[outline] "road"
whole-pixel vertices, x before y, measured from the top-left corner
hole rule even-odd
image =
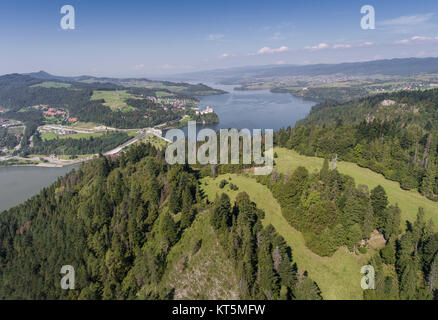
[[[26,158],[18,156],[10,156],[0,157],[0,161],[12,160],[13,159],[17,160],[32,161],[40,161],[42,159],[48,162],[44,162],[32,165],[34,166],[55,167],[59,167],[77,164],[91,160],[97,156],[97,154],[89,157],[71,160],[65,160],[57,158],[49,157],[45,156],[29,158]],[[123,150],[125,148],[143,139],[147,134],[152,134],[159,138],[171,143],[172,142],[163,137],[153,128],[148,128],[142,130],[140,134],[134,138],[103,154],[104,156],[108,156],[116,154]]]
[[[103,154],[106,156],[109,155],[113,155],[118,153],[125,148],[130,145],[140,140],[148,134],[147,131],[145,131],[141,133],[141,134],[134,138],[113,149]]]
[[[148,128],[143,131],[139,135],[134,138],[115,148],[103,154],[106,156],[107,155],[113,155],[118,153],[125,148],[130,145],[134,143],[143,139],[146,135],[151,134],[152,134],[161,139],[167,142],[171,143],[172,141],[169,140],[156,133],[155,129],[151,128]]]

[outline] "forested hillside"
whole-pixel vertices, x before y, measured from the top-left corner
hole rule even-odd
[[[197,296],[196,288],[181,282],[169,281],[174,277],[181,279],[180,274],[200,259],[199,266],[207,265],[209,278],[215,283],[214,270],[229,262],[231,272],[237,279],[237,297],[247,299],[320,299],[318,286],[293,262],[293,253],[272,226],[264,228],[261,223],[264,213],[254,205],[247,193],[241,193],[233,204],[226,195],[220,195],[212,205],[203,198],[198,186],[199,173],[185,166],[168,166],[162,153],[150,145],[140,144],[129,148],[125,154],[113,159],[101,157],[86,164],[78,170],[69,174],[24,203],[0,215],[0,299],[168,299],[180,297],[180,291]],[[76,290],[61,290],[60,285],[60,270],[63,265],[72,265],[76,272]],[[201,228],[207,233],[194,243],[190,250],[180,251],[187,243],[184,234],[191,234]],[[225,262],[210,259],[208,253],[212,242],[223,250]],[[231,296],[230,292],[224,292],[224,297]]]
[[[42,113],[29,107],[37,105],[47,105],[64,108],[69,111],[71,117],[75,117],[84,122],[94,122],[117,128],[143,128],[182,118],[183,114],[180,110],[165,110],[153,101],[132,96],[127,102],[133,107],[128,113],[120,110],[113,110],[105,105],[103,99],[92,100],[93,92],[98,91],[115,92],[126,89],[128,93],[146,96],[156,96],[157,92],[166,92],[173,97],[196,100],[196,97],[188,95],[206,92],[213,94],[224,93],[202,85],[192,85],[184,84],[185,89],[175,95],[171,91],[160,88],[147,89],[126,87],[115,83],[103,83],[97,82],[93,83],[71,82],[54,82],[49,85],[42,80],[19,74],[0,76],[0,106],[6,107],[8,111],[3,114],[2,118],[19,120],[25,122],[35,122],[39,125],[42,124]]]
[[[322,103],[314,107],[307,118],[299,122],[294,129],[289,128],[279,131],[276,137],[276,143],[281,146],[294,149],[305,155],[309,155],[330,158],[338,157],[338,159],[353,162],[383,174],[386,178],[400,182],[402,188],[409,189],[416,188],[424,195],[433,200],[438,200],[438,168],[437,164],[438,130],[438,89],[431,90],[382,94],[343,104]]]
[[[185,121],[191,120],[201,123],[218,123],[218,117],[214,112],[203,114],[197,112],[198,95],[221,94],[225,91],[214,89],[202,84],[193,85],[186,83],[158,82],[145,79],[125,79],[82,77],[71,78],[67,77],[55,77],[42,72],[35,74],[26,75],[18,74],[11,74],[0,76],[0,122],[13,120],[26,128],[19,148],[15,151],[14,155],[26,156],[30,154],[87,154],[106,151],[128,140],[127,135],[114,133],[97,139],[82,139],[76,141],[72,139],[49,141],[39,139],[37,129],[43,125],[55,125],[55,132],[59,126],[69,127],[79,122],[122,129],[144,128],[162,125],[169,127],[183,126]],[[0,135],[0,148],[8,147],[10,154],[18,142],[14,138],[2,131]],[[36,140],[31,144],[31,138]],[[61,132],[69,129],[63,128]]]
[[[332,255],[341,246],[346,246],[352,251],[357,250],[362,240],[368,240],[373,230],[378,229],[388,238],[398,233],[400,222],[400,209],[395,206],[388,206],[387,196],[381,185],[370,191],[367,186],[361,185],[356,187],[354,181],[351,177],[341,174],[336,170],[330,170],[327,160],[324,165],[319,173],[311,174],[303,167],[298,167],[289,177],[276,173],[267,177],[258,177],[259,181],[267,185],[281,205],[283,214],[290,224],[303,233],[306,240],[307,247],[319,255],[324,256]]]
[[[103,153],[112,149],[124,143],[132,138],[127,133],[121,132],[109,132],[99,137],[93,138],[94,137],[75,139],[71,138],[61,139],[53,139],[43,142],[38,131],[33,137],[33,145],[32,152],[38,154],[51,155],[49,154],[75,155],[79,155]]]
[[[292,226],[302,232],[307,246],[311,250],[321,256],[332,256],[341,246],[346,246],[352,253],[365,254],[371,249],[377,249],[368,263],[376,269],[376,290],[363,290],[364,299],[431,299],[436,298],[438,286],[438,234],[431,220],[426,220],[423,209],[418,207],[417,220],[401,224],[401,211],[397,204],[390,205],[385,191],[380,185],[369,191],[366,185],[355,186],[353,178],[340,174],[336,169],[330,170],[327,159],[319,172],[311,174],[304,167],[299,167],[289,175],[278,174],[275,170],[270,176],[258,177],[258,181],[268,186],[281,206],[282,214]]]

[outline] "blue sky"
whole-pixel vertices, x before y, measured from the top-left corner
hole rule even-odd
[[[0,37],[1,41],[0,60],[0,74],[43,70],[60,75],[74,75],[87,74],[103,76],[151,76],[248,65],[331,63],[401,57],[415,57],[438,56],[438,0],[399,1],[387,0],[332,0],[284,0],[259,1],[233,0],[174,1],[166,0],[113,0],[109,1],[91,0],[1,0],[0,5]],[[360,23],[362,17],[360,10],[363,5],[373,5],[376,15],[376,30],[362,30]],[[60,27],[61,7],[68,4],[75,8],[75,30],[64,30]]]

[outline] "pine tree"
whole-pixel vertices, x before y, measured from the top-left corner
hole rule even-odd
[[[432,197],[434,194],[434,190],[436,182],[436,178],[437,174],[436,167],[432,160],[430,161],[429,161],[425,176],[422,181],[422,184],[420,190],[422,194],[428,197]]]
[[[396,253],[395,238],[391,238],[387,243],[384,248],[382,248],[380,253],[384,263],[392,265],[395,264],[396,258]]]
[[[265,237],[259,250],[258,259],[258,267],[260,279],[260,286],[262,291],[267,299],[273,299],[277,298],[280,290],[279,284],[279,280],[274,270],[274,266],[270,251],[271,244],[269,242]]]
[[[371,192],[370,198],[374,213],[374,215],[376,218],[377,227],[378,227],[380,231],[383,227],[385,222],[384,214],[384,211],[388,204],[388,199],[385,191],[383,187],[379,185],[378,186],[374,188]]]
[[[363,233],[362,236],[364,239],[368,239],[369,238],[371,233],[375,228],[375,221],[372,208],[370,205],[368,205],[364,212],[362,228]]]
[[[174,244],[177,239],[177,229],[174,221],[168,212],[164,213],[161,221],[160,228],[161,233],[164,238],[167,239],[170,245]]]
[[[385,214],[384,218],[385,220],[383,228],[383,233],[386,239],[390,239],[393,236],[397,236],[400,232],[401,211],[399,208],[397,204],[394,206],[390,206],[385,210]]]
[[[231,215],[231,205],[229,196],[227,194],[223,193],[220,198],[216,200],[216,205],[213,211],[211,221],[213,227],[217,230],[221,228],[226,227],[230,221]]]
[[[428,278],[428,284],[431,291],[436,292],[438,289],[438,254],[437,254],[434,259],[430,268],[430,272]]]
[[[302,278],[297,284],[293,292],[295,299],[300,300],[322,300],[320,289],[314,281],[306,276],[305,275],[303,280]]]
[[[400,295],[402,299],[408,300],[412,300],[416,298],[417,294],[417,286],[416,288],[417,281],[415,263],[411,258],[404,267],[401,272],[400,279]]]

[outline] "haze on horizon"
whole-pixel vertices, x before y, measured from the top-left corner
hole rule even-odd
[[[411,57],[438,57],[438,2],[431,0],[420,0],[408,3],[391,0],[374,1],[342,0],[332,2],[279,0],[275,1],[215,1],[147,1],[131,0],[127,6],[126,1],[92,1],[78,0],[70,1],[48,0],[38,1],[25,0],[18,2],[0,2],[0,33],[2,40],[0,74],[33,72],[43,70],[56,75],[72,76],[83,75],[122,77],[147,77],[252,65],[335,63]],[[363,5],[373,5],[376,13],[376,30],[363,30],[360,26],[362,15],[359,11]],[[75,8],[75,30],[62,30],[60,26],[61,15],[60,8],[67,3]]]

